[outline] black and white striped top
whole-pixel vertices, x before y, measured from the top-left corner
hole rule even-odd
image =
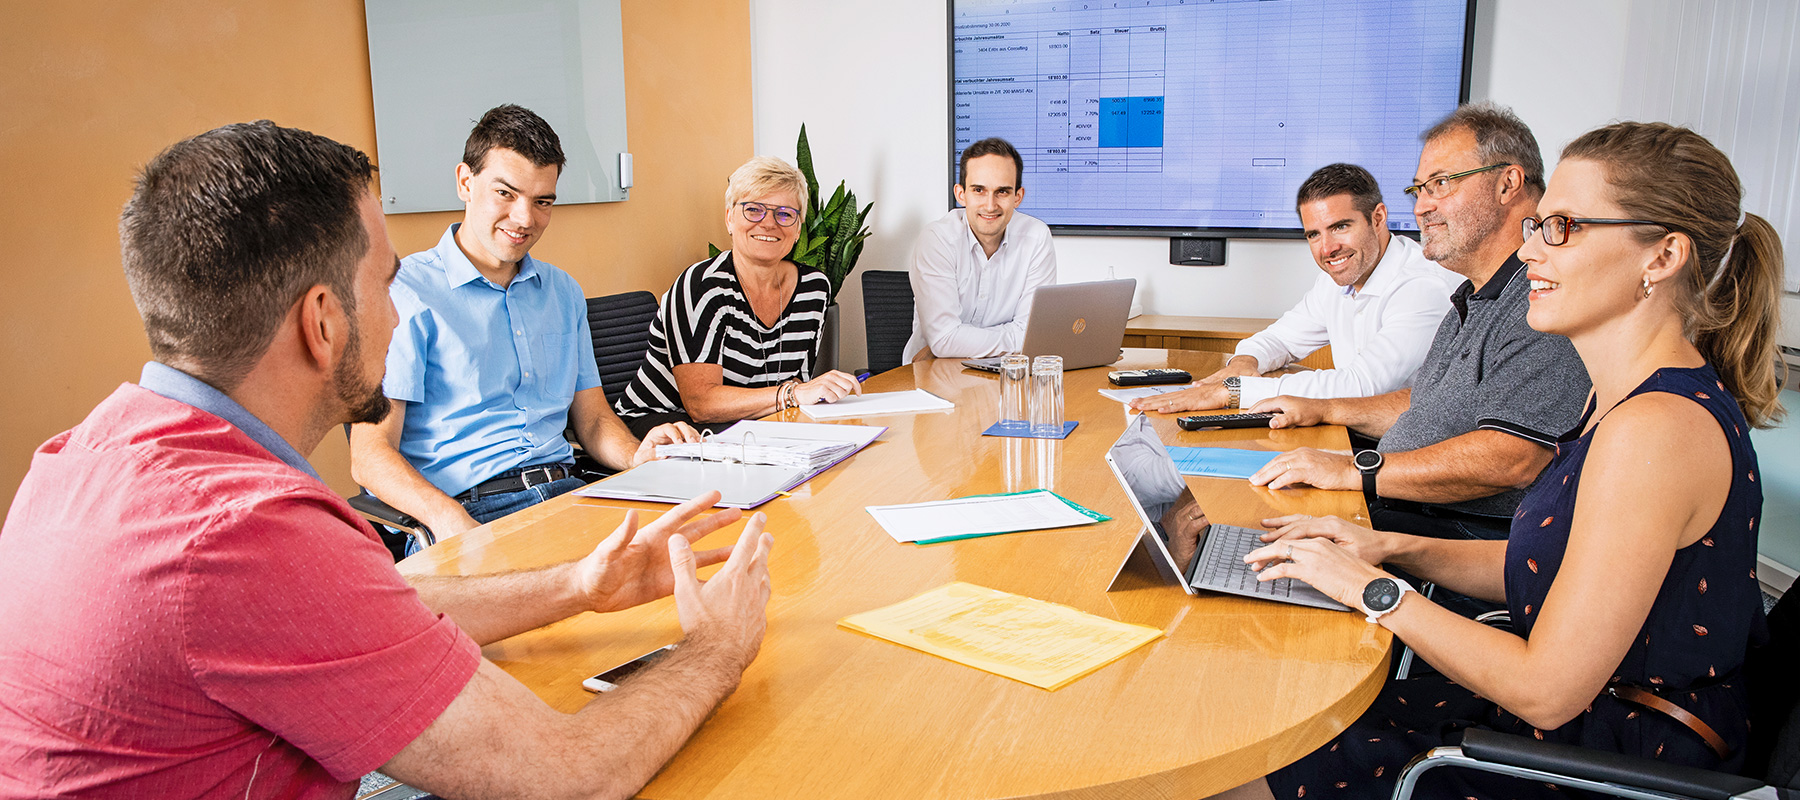
[[[684,410],[672,370],[678,364],[709,363],[722,365],[724,385],[749,388],[773,386],[790,378],[810,380],[828,305],[830,280],[819,270],[801,264],[794,293],[774,326],[766,328],[757,318],[738,279],[729,250],[715,259],[698,262],[683,272],[662,299],[658,314],[651,324],[649,349],[645,362],[615,404],[618,414],[627,418]]]

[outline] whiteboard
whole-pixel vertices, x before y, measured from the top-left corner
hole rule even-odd
[[[456,194],[455,171],[469,132],[487,109],[510,102],[523,106],[543,117],[557,132],[567,159],[557,187],[557,204],[624,201],[630,193],[620,182],[621,155],[627,154],[621,0],[366,0],[366,11],[382,201],[386,213],[462,210],[464,206]]]

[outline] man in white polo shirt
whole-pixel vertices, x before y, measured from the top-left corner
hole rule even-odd
[[[1296,207],[1313,256],[1323,272],[1299,303],[1266,329],[1242,341],[1227,364],[1189,389],[1134,401],[1134,408],[1167,412],[1251,406],[1258,401],[1280,395],[1322,398],[1367,397],[1409,387],[1463,278],[1425,258],[1418,243],[1387,231],[1387,213],[1376,179],[1362,167],[1338,162],[1318,169],[1299,187]],[[1306,357],[1329,343],[1336,368],[1269,377],[1259,376]]]
[[[903,353],[903,362],[935,357],[954,358],[989,357],[1021,349],[1033,295],[1037,287],[1056,283],[1056,261],[1048,227],[1036,218],[1015,212],[1023,197],[1023,159],[1011,144],[997,137],[975,142],[961,153],[959,181],[953,191],[962,207],[927,225],[917,239],[909,268],[915,303],[914,329]]]

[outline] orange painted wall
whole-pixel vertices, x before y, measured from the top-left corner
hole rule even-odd
[[[364,14],[361,0],[312,0],[302,3],[208,1],[128,3],[62,0],[45,3],[10,3],[0,35],[0,223],[8,253],[0,299],[0,372],[8,385],[0,395],[0,503],[7,507],[39,443],[78,422],[122,381],[135,381],[149,350],[119,265],[116,221],[138,168],[167,144],[224,123],[265,118],[320,133],[376,153]],[[560,207],[534,254],[571,272],[591,296],[643,288],[660,294],[680,270],[705,254],[707,240],[723,241],[722,193],[726,176],[753,153],[748,2],[622,0],[627,113],[637,183],[628,202]],[[393,244],[403,254],[431,246],[458,213],[389,216]],[[328,436],[311,460],[339,492],[354,491],[342,437]],[[510,42],[446,42],[491,58],[530,44],[530,32],[509,32]]]

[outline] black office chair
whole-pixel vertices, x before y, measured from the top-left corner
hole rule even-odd
[[[602,383],[610,402],[618,397],[635,376],[647,357],[650,326],[658,310],[658,299],[649,291],[636,291],[604,296],[587,298],[587,314],[595,357]],[[576,472],[587,481],[594,481],[615,473],[583,451],[571,427],[564,435],[576,448]]]
[[[1790,589],[1769,615],[1770,641],[1748,655],[1744,676],[1750,693],[1751,725],[1745,776],[1669,764],[1630,755],[1604,752],[1479,729],[1466,730],[1460,744],[1432,749],[1413,759],[1400,774],[1393,797],[1398,800],[1410,799],[1422,774],[1439,767],[1456,767],[1512,776],[1618,797],[1657,800],[1692,797],[1696,800],[1771,800],[1800,798],[1800,612],[1799,592]]]
[[[650,326],[658,310],[657,297],[647,290],[587,298],[588,318],[595,356],[601,379],[609,394],[617,396],[633,378],[645,360],[649,345]]]
[[[911,337],[914,314],[914,297],[908,273],[899,271],[865,271],[862,276],[868,367],[871,372],[877,374],[901,366],[905,346]]]

